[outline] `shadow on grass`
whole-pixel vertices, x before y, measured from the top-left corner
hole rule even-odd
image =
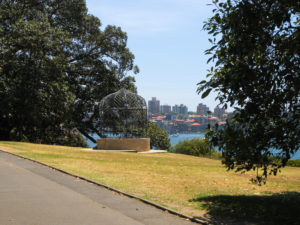
[[[203,208],[207,210],[208,215],[211,217],[212,221],[227,221],[233,224],[237,221],[237,224],[247,224],[247,222],[253,222],[259,224],[286,224],[293,225],[300,224],[300,192],[286,192],[277,194],[258,196],[259,195],[247,196],[243,195],[239,196],[235,196],[223,195],[207,197],[200,197],[189,201],[200,203]]]

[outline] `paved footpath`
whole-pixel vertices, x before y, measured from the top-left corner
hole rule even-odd
[[[195,225],[196,223],[191,222],[165,212],[134,199],[129,198],[87,182],[62,173],[39,164],[2,152],[0,152],[0,225],[104,225]]]

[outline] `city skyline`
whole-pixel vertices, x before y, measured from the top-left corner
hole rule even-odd
[[[209,111],[214,114],[221,118],[220,114],[221,115],[225,113],[229,113],[230,111],[223,109],[225,108],[219,107],[217,104],[215,107],[211,108],[206,105],[202,103],[198,103],[197,107],[195,109],[191,109],[184,104],[182,103],[177,103],[173,105],[168,103],[162,104],[161,103],[158,97],[152,97],[151,99],[147,100],[145,99],[147,103],[147,111],[154,114],[160,113],[164,113],[175,112],[181,114],[187,114],[188,112],[192,112],[201,115],[208,115],[208,111]]]
[[[103,24],[102,28],[103,30],[107,24],[119,26],[128,34],[128,47],[135,56],[135,63],[140,69],[140,73],[135,76],[138,93],[147,101],[155,96],[160,100],[161,104],[168,104],[173,105],[182,103],[194,111],[199,103],[205,104],[212,109],[218,104],[215,100],[216,94],[212,92],[207,98],[203,99],[196,93],[197,87],[197,83],[206,78],[207,71],[212,65],[207,63],[209,56],[205,55],[204,51],[212,46],[207,39],[212,38],[202,29],[204,21],[208,19],[212,14],[213,6],[206,5],[212,2],[208,0],[199,1],[195,0],[151,0],[147,1],[131,0],[126,1],[116,0],[86,0],[88,11],[99,18]]]

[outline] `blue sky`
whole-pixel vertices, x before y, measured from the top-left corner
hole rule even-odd
[[[212,0],[112,0],[86,0],[89,13],[98,17],[104,26],[110,24],[119,26],[128,34],[128,46],[135,56],[135,63],[140,69],[140,73],[136,75],[136,84],[138,88],[138,93],[148,101],[152,97],[156,97],[160,100],[161,104],[183,104],[187,105],[190,111],[196,111],[197,103],[203,103],[207,105],[212,109],[218,104],[214,101],[216,95],[214,93],[203,100],[196,92],[198,82],[205,79],[207,69],[211,67],[205,63],[209,57],[203,52],[211,46],[208,40],[209,37],[206,31],[202,30],[203,22],[212,15],[212,6],[207,6]]]

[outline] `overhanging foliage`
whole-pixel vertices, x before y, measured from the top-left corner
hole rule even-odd
[[[209,128],[207,136],[211,142],[222,150],[226,166],[230,169],[236,169],[240,171],[262,168],[263,173],[258,175],[256,180],[260,182],[267,178],[268,172],[275,175],[280,167],[285,166],[287,161],[300,147],[300,30],[300,16],[299,12],[300,2],[292,0],[273,0],[269,1],[249,0],[221,1],[213,0],[214,7],[213,11],[214,15],[205,23],[204,28],[212,37],[211,41],[212,47],[205,52],[211,56],[208,61],[215,63],[207,75],[209,81],[203,81],[199,83],[198,93],[203,93],[201,97],[206,97],[212,89],[218,92],[217,99],[226,109],[228,105],[235,107],[235,111],[222,130],[217,127]]]
[[[123,87],[135,91],[134,78],[128,75],[128,71],[138,72],[138,68],[133,63],[134,57],[127,47],[127,36],[119,27],[109,26],[101,30],[101,23],[99,19],[87,13],[86,5],[84,0],[38,0],[20,1],[2,0],[0,6],[0,139],[5,140],[12,139],[32,141],[49,142],[46,136],[52,133],[62,133],[60,126],[71,129],[75,127],[89,138],[89,133],[96,132],[93,121],[97,120],[98,113],[96,105],[106,95],[116,91]],[[18,135],[11,136],[12,131]]]

